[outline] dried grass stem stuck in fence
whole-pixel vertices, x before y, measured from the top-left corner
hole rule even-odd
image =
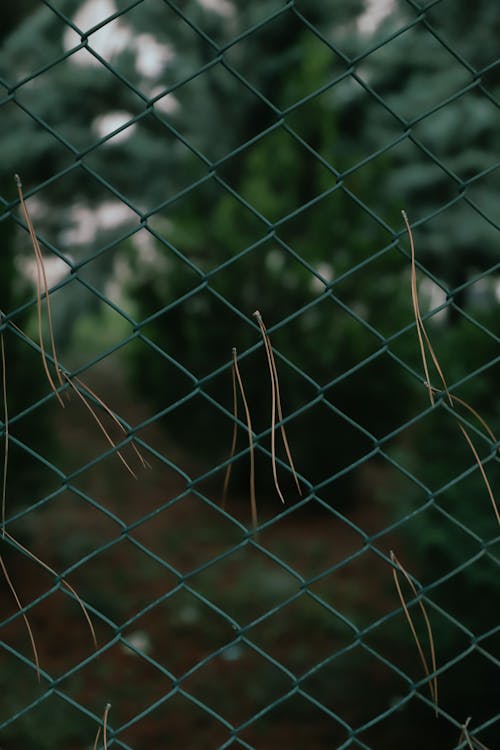
[[[250,412],[237,359],[237,350],[233,346],[232,353],[232,373],[233,395],[233,431],[229,461],[225,475],[223,490],[222,504],[225,508],[232,464],[232,460],[234,456],[236,447],[238,410],[237,405],[237,392],[236,383],[238,385],[244,407],[247,429],[249,445],[250,461],[250,502],[252,523],[253,529],[257,528],[258,523],[255,484],[255,462],[253,436],[253,431]]]
[[[462,726],[460,735],[459,740],[459,744],[465,740],[470,750],[489,750],[489,748],[480,741],[475,738],[471,736],[468,730],[468,726],[471,720],[471,717],[468,717],[466,721]]]
[[[94,646],[97,650],[97,640],[95,630],[92,621],[85,605],[73,586],[67,582],[64,578],[60,578],[61,583],[68,589],[75,598],[81,610],[89,628],[89,629]],[[12,541],[16,547],[26,554],[31,559],[52,575],[59,579],[59,576],[56,571],[32,552],[6,531],[4,535]]]
[[[75,391],[80,399],[89,411],[100,429],[112,447],[116,449],[116,444],[111,437],[87,398],[84,393],[85,390],[101,407],[117,426],[124,435],[128,434],[126,429],[107,404],[99,397],[97,393],[79,378],[75,376],[71,377],[60,368],[61,378],[69,385],[71,390]],[[150,469],[151,465],[142,455],[132,439],[131,445],[141,463],[144,468]],[[137,476],[119,450],[116,453],[131,475],[137,479]],[[15,324],[11,320],[10,324],[25,338],[30,341],[32,340]],[[6,368],[3,366],[3,378],[6,382]],[[7,402],[4,395],[4,413],[6,413]],[[4,482],[6,474],[4,470]],[[6,393],[6,384],[4,390]],[[1,341],[3,345],[3,337]],[[77,382],[78,388],[75,385]]]
[[[103,725],[102,729],[103,733],[103,744],[104,750],[107,750],[108,745],[107,744],[107,725],[108,715],[111,708],[111,704],[109,702],[105,707],[103,715]],[[100,736],[101,732],[101,727],[99,727],[94,741],[93,750],[97,750]]]
[[[429,688],[432,700],[435,706],[436,717],[438,713],[438,691],[436,657],[434,640],[429,618],[424,604],[411,578],[405,569],[399,561],[392,550],[390,556],[393,566],[392,573],[399,598],[407,621],[416,644],[420,659],[429,682]],[[400,585],[397,570],[400,570],[410,587],[418,603],[423,616],[427,631],[429,643],[431,666],[430,668],[426,658],[412,618]]]
[[[449,404],[452,410],[455,410],[455,402],[459,403],[465,407],[472,415],[476,417],[496,444],[496,438],[484,419],[466,402],[453,396],[450,392],[442,369],[432,345],[421,316],[418,295],[416,271],[415,249],[412,231],[406,212],[402,210],[402,214],[410,242],[411,262],[411,287],[412,303],[425,378],[425,383],[431,404],[435,404],[434,394],[438,391],[431,384],[426,354],[426,346],[440,379]],[[457,418],[456,422],[470,449],[477,465],[492,505],[497,522],[500,526],[500,515],[493,491],[474,443],[469,433]]]
[[[277,474],[276,455],[276,416],[278,419],[284,447],[299,495],[303,495],[301,489],[289,446],[283,421],[283,417],[277,368],[269,336],[260,312],[257,309],[253,314],[257,321],[262,335],[270,374],[272,403],[271,414],[271,449],[273,477],[276,490],[283,504],[285,504],[285,500],[280,487]]]
[[[120,451],[116,449],[116,445],[106,428],[87,398],[83,394],[79,388],[75,385],[70,377],[65,372],[65,379],[74,391],[90,413],[103,434],[108,442],[116,451],[118,457],[131,475],[137,480],[137,476]],[[109,408],[105,407],[107,413],[109,414],[110,412]]]
[[[232,461],[235,454],[237,439],[237,435],[238,405],[237,392],[236,373],[237,361],[235,366],[236,349],[233,347],[232,354],[231,374],[232,382],[232,394],[233,416],[233,424],[232,437],[229,458],[229,462],[226,469],[224,480],[222,496],[222,507],[225,508],[227,501],[227,496],[232,468]]]
[[[37,311],[39,342],[41,353],[43,366],[49,383],[61,406],[65,406],[58,391],[50,372],[47,360],[43,336],[42,305],[42,299],[44,296],[46,302],[48,327],[53,361],[58,381],[61,387],[64,383],[56,351],[53,329],[50,297],[45,267],[43,257],[35,230],[30,217],[24,198],[20,177],[16,174],[15,179],[21,207],[28,229],[35,256],[35,260],[37,273]]]
[[[98,395],[98,394],[79,378],[74,375],[73,379],[79,386],[87,391],[99,404],[118,427],[124,435],[127,435],[127,431],[123,425],[110,408]],[[144,469],[151,469],[151,465],[142,455],[132,439],[131,444],[132,448],[136,454]]]
[[[41,682],[41,674],[38,653],[35,640],[31,626],[22,604],[12,581],[9,574],[2,556],[0,554],[0,566],[7,582],[26,627],[28,634],[33,654],[37,675],[38,682]]]

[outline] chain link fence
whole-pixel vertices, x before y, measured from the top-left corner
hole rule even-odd
[[[474,58],[459,34],[478,19],[459,3],[460,29],[452,2],[367,4],[322,11],[316,3],[270,2],[248,9],[236,3],[74,3],[43,0],[6,38],[1,59],[1,106],[7,169],[2,179],[2,330],[6,403],[0,432],[6,450],[1,647],[3,706],[0,717],[1,747],[104,747],[288,748],[494,747],[499,633],[494,607],[499,558],[494,496],[498,467],[498,398],[494,376],[498,363],[498,218],[491,120],[498,107],[498,81],[486,38],[473,34]],[[59,359],[58,396],[44,379],[35,311],[41,310],[47,361],[56,381],[57,359],[48,339],[46,294],[39,301],[27,279],[43,282],[14,183],[18,171],[45,263]],[[412,306],[410,245],[400,209],[408,212],[415,236],[417,285],[425,323],[447,381],[434,369],[435,403],[429,405]],[[297,495],[279,427],[285,426],[303,494]],[[249,413],[245,412],[234,372],[236,414],[231,381],[235,347]],[[40,666],[30,648],[25,617],[32,629]],[[260,309],[269,335],[264,339],[254,309]],[[258,521],[251,523],[250,495],[254,492]],[[224,500],[223,485],[228,467],[233,468]],[[398,597],[393,571],[407,594]],[[265,356],[271,343],[276,369]]]

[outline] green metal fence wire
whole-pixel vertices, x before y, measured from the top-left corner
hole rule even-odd
[[[54,699],[88,728],[103,728],[103,707],[74,688],[89,668],[97,681],[101,661],[114,652],[134,654],[144,667],[145,681],[150,667],[162,688],[150,700],[123,714],[112,704],[99,744],[130,750],[142,747],[177,747],[175,714],[181,704],[192,712],[193,734],[199,721],[218,727],[217,739],[186,743],[193,747],[293,747],[293,737],[274,735],[274,723],[290,702],[317,717],[324,734],[301,741],[301,746],[374,749],[395,746],[390,739],[390,722],[416,701],[427,718],[434,713],[426,675],[419,676],[417,659],[397,661],[377,640],[377,635],[404,619],[396,594],[382,610],[375,608],[365,622],[324,594],[328,580],[371,558],[386,567],[390,586],[392,564],[386,544],[432,509],[475,545],[476,552],[421,587],[417,598],[408,596],[411,613],[424,601],[430,616],[461,638],[462,647],[437,668],[438,681],[473,656],[484,658],[492,672],[499,667],[493,646],[498,627],[477,633],[440,602],[439,590],[480,561],[498,569],[497,538],[485,540],[440,502],[451,488],[464,486],[478,468],[472,459],[437,489],[430,486],[390,449],[396,439],[440,409],[458,416],[442,397],[381,437],[337,407],[329,394],[381,357],[424,388],[422,373],[398,353],[397,343],[409,335],[416,337],[413,320],[389,334],[381,332],[341,298],[341,283],[396,251],[410,265],[405,225],[391,226],[377,208],[357,195],[348,179],[402,143],[411,143],[445,178],[452,196],[413,223],[414,232],[456,206],[469,210],[490,229],[499,229],[493,214],[470,195],[474,186],[494,173],[497,165],[489,162],[466,178],[453,171],[444,155],[426,145],[417,126],[473,91],[494,106],[499,106],[488,80],[494,62],[475,68],[431,22],[431,12],[446,0],[424,4],[406,0],[411,19],[351,57],[295,3],[270,4],[260,20],[222,44],[217,42],[195,22],[191,4],[162,2],[210,51],[210,59],[164,90],[149,96],[92,46],[96,34],[144,4],[145,0],[124,4],[88,29],[80,28],[62,3],[43,0],[44,10],[77,35],[79,42],[18,79],[2,80],[0,107],[15,106],[37,132],[59,144],[69,160],[37,184],[24,184],[26,199],[42,200],[69,175],[84,177],[123,204],[135,218],[131,225],[83,257],[71,257],[39,232],[46,258],[57,257],[68,270],[50,289],[52,297],[82,289],[115,315],[130,332],[72,370],[63,364],[63,371],[74,380],[138,343],[155,353],[159,361],[183,374],[190,384],[188,392],[152,415],[132,424],[120,413],[115,414],[125,431],[115,444],[68,472],[16,434],[16,427],[54,407],[55,396],[48,388],[9,417],[11,447],[51,475],[53,489],[27,505],[7,507],[6,531],[13,533],[67,494],[79,499],[89,517],[112,524],[114,531],[104,543],[97,538],[56,576],[45,574],[44,587],[23,604],[28,618],[61,594],[78,610],[75,594],[65,588],[63,579],[75,580],[98,632],[98,648],[79,648],[77,661],[59,673],[42,662],[39,688],[34,660],[11,634],[23,630],[20,611],[0,615],[2,663],[18,665],[24,685],[17,680],[0,718],[5,748],[22,746],[11,740],[42,713],[46,727],[53,721]],[[143,435],[175,411],[201,399],[230,423],[235,419],[230,406],[214,397],[209,386],[222,375],[230,383],[230,341],[226,359],[201,377],[162,348],[148,332],[153,322],[208,293],[254,337],[254,343],[238,353],[242,363],[265,350],[253,312],[235,304],[216,288],[218,276],[271,241],[322,286],[318,295],[278,321],[266,321],[272,343],[280,332],[325,302],[346,314],[377,341],[375,350],[324,384],[274,346],[278,370],[288,370],[309,385],[313,396],[282,419],[286,427],[319,404],[364,436],[370,449],[318,483],[299,473],[304,496],[261,522],[257,530],[248,526],[229,503],[224,508],[207,488],[230,464],[248,458],[249,447],[238,448],[234,456],[194,474]],[[83,50],[141,103],[139,111],[113,130],[82,149],[22,100],[22,92]],[[273,116],[271,124],[217,159],[211,159],[157,109],[157,102],[220,66]],[[228,53],[275,23],[300,23],[342,66],[341,72],[298,100],[281,109],[239,70]],[[200,168],[200,175],[152,208],[146,209],[95,169],[89,157],[150,116],[168,137],[191,153]],[[421,28],[461,66],[467,81],[445,98],[414,117],[404,115],[361,74],[363,62],[416,27]],[[345,81],[355,81],[390,117],[398,132],[343,172],[290,124],[290,116]],[[331,184],[318,195],[273,221],[232,186],[223,168],[275,132],[284,133],[331,177]],[[157,229],[154,218],[208,183],[217,186],[253,216],[262,229],[261,237],[208,270],[200,267]],[[146,317],[136,318],[85,273],[143,231],[198,279],[192,287]],[[282,237],[281,229],[336,193],[342,193],[390,239],[333,280],[325,280],[312,261]],[[420,490],[426,502],[393,519],[375,533],[365,531],[358,518],[333,506],[327,491],[333,482],[369,464],[372,458],[384,459],[386,466]],[[133,440],[147,458],[175,476],[178,490],[146,511],[121,517],[119,504],[104,502],[80,486],[81,478],[104,469],[119,450],[127,451]],[[177,598],[187,596],[193,608],[220,622],[227,636],[217,646],[195,648],[197,657],[180,671],[168,666],[135,637],[147,615],[176,610]],[[267,541],[312,505],[357,539],[355,548],[309,575]],[[155,586],[133,614],[112,616],[85,581],[88,569],[124,545],[164,580],[162,594]],[[361,657],[395,680],[399,689],[391,701],[354,725],[313,689],[315,679],[352,663],[354,675]],[[193,502],[227,531],[227,540],[183,568],[167,548],[148,544],[140,532]],[[313,631],[305,635],[314,654],[316,639],[333,644],[328,652],[321,644],[308,667],[296,670],[258,637],[260,627],[304,604],[323,613],[323,627],[344,637],[335,639]],[[266,577],[272,569],[284,584],[257,612],[251,602],[259,601],[260,573],[245,592],[251,617],[235,613],[216,592],[237,584],[231,566],[241,575],[241,557],[261,560]],[[482,336],[498,345],[496,333],[459,304],[460,294],[484,280],[498,280],[500,263],[494,263],[451,290],[418,259],[418,271],[443,291],[446,299],[423,316],[426,322],[442,311],[454,310]],[[234,662],[241,683],[272,681],[265,703],[235,721],[223,706],[231,701],[235,683],[223,686],[228,673],[224,666]],[[463,729],[467,716],[455,716],[439,702],[437,725],[453,729],[457,748],[484,747],[480,738],[490,738],[500,715],[491,712]],[[40,345],[22,329],[22,317],[37,307],[33,295],[13,309],[2,308],[0,327],[7,344],[15,340],[39,356]],[[481,445],[485,472],[498,461],[498,449],[468,412],[459,421]],[[3,217],[24,239],[27,229],[13,191],[1,199]],[[160,738],[152,731],[133,741],[138,726],[157,721],[158,712],[169,716],[172,736]],[[498,356],[449,384],[451,393],[476,380],[500,361]],[[3,536],[5,553],[36,568],[37,564],[12,536]],[[254,435],[257,453],[270,461],[270,426]],[[218,701],[192,687],[208,668]],[[242,654],[248,654],[261,667],[248,676]],[[91,747],[92,733],[76,742],[66,747]],[[99,411],[99,397],[81,387],[89,402]],[[117,684],[127,681],[126,667],[112,676]],[[194,544],[185,525],[180,545]],[[409,631],[403,627],[408,652],[415,650]],[[384,741],[369,732],[389,727]],[[241,415],[236,418],[242,436],[248,427]],[[278,458],[279,471],[290,472],[286,463]],[[428,735],[418,745],[435,746]],[[142,691],[140,683],[131,686],[133,696]],[[257,725],[264,727],[262,735],[251,734]],[[167,647],[176,652],[175,635]],[[1,422],[4,442],[7,424]],[[210,579],[211,589],[199,583]],[[181,626],[174,632],[183,639]]]

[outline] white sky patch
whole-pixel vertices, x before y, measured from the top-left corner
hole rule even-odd
[[[366,34],[370,34],[374,32],[387,16],[389,16],[395,7],[395,0],[366,0],[366,7],[364,12],[358,17],[357,25],[360,32]]]
[[[98,117],[93,121],[92,126],[95,131],[101,139],[108,135],[132,119],[133,115],[125,111],[115,111],[104,114]],[[115,135],[103,145],[113,145],[127,140],[133,133],[137,127],[137,123],[132,123]]]

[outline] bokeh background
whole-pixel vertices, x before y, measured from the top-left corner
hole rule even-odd
[[[6,581],[0,589],[0,743],[5,750],[91,748],[108,702],[108,745],[123,748],[410,748],[495,747],[498,717],[498,526],[483,477],[456,420],[464,419],[494,493],[498,482],[499,389],[498,119],[500,9],[489,0],[367,0],[242,2],[238,0],[19,0],[2,8],[0,30],[0,304],[10,431],[3,558],[33,629],[43,672],[38,683],[26,628]],[[67,376],[79,376],[123,422],[125,438],[91,393],[90,400],[137,476],[130,475],[75,392],[62,409],[46,382],[37,346],[36,267],[14,180],[19,173],[45,260],[57,348]],[[438,714],[392,579],[391,549],[414,577],[430,615],[440,674]],[[411,301],[409,244],[401,212],[405,209],[414,228],[420,307],[451,392],[483,417],[493,434],[466,407],[452,410],[441,395],[429,406]],[[288,437],[304,493],[299,498],[279,439],[279,477],[287,502],[282,506],[273,483],[270,454],[271,388],[263,344],[253,313],[260,309],[275,350]],[[237,348],[255,436],[259,533],[250,530],[248,439],[240,402],[236,455],[231,458],[232,418],[231,350]],[[64,575],[89,607],[99,641],[96,652],[78,604],[60,581]],[[405,590],[423,644],[428,633],[409,585]],[[228,496],[223,508],[222,489],[227,465],[232,467]],[[131,448],[132,437],[151,466],[145,470]],[[471,739],[459,734],[469,716]],[[434,367],[431,384],[443,390]],[[29,552],[61,575],[47,571]]]

